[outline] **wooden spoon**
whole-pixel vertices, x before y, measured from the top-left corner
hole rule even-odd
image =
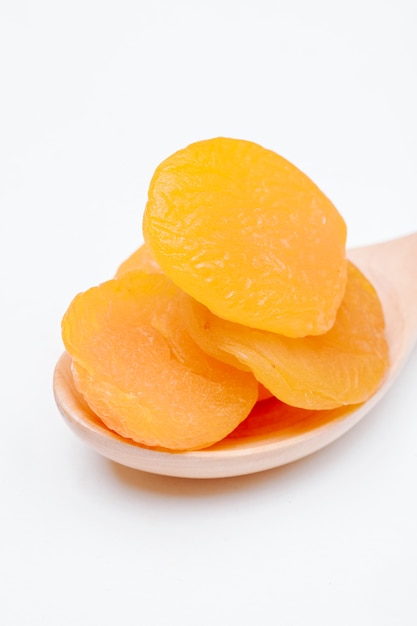
[[[71,371],[71,359],[65,352],[56,365],[53,384],[56,403],[64,418],[75,434],[102,455],[125,466],[158,474],[195,478],[219,478],[253,473],[276,467],[304,457],[324,447],[345,433],[358,422],[381,400],[400,371],[416,342],[417,334],[417,233],[394,240],[351,250],[347,256],[363,271],[377,289],[385,314],[387,338],[390,347],[391,365],[388,375],[379,391],[365,403],[332,411],[317,411],[309,413],[297,410],[282,419],[272,419],[268,427],[254,428],[247,433],[242,429],[206,450],[187,452],[173,452],[150,449],[123,438],[106,428],[99,418],[90,410],[74,387]]]

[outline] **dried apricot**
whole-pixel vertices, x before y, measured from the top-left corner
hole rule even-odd
[[[132,253],[119,267],[116,274],[116,278],[121,276],[129,271],[138,270],[150,273],[161,273],[161,270],[153,258],[148,246],[145,243]],[[271,397],[272,393],[259,383],[258,386],[258,400],[262,400]],[[172,326],[172,319],[171,321],[171,337],[174,337],[176,330]],[[178,327],[183,329],[183,319],[179,319]],[[188,343],[187,353],[189,357],[192,352]],[[183,295],[187,299],[188,295]]]
[[[149,273],[162,273],[160,268],[154,259],[147,245],[143,244],[128,257],[125,261],[121,263],[116,272],[115,277],[118,278],[129,271],[136,270],[140,270]]]
[[[203,448],[225,437],[247,416],[257,399],[258,385],[252,374],[235,369],[207,355],[192,340],[187,331],[182,311],[178,306],[179,289],[162,274],[131,271],[76,296],[63,318],[62,327],[64,344],[73,361],[73,371],[76,384],[90,407],[108,427],[121,435],[147,446],[179,450]]]
[[[376,291],[360,271],[349,261],[348,266],[348,279],[345,294],[333,327],[324,335],[293,338],[236,324],[222,319],[212,313],[203,305],[190,299],[183,301],[184,309],[189,320],[189,330],[195,341],[208,353],[229,363],[252,371],[257,379],[278,398],[287,404],[308,409],[329,409],[343,405],[363,402],[371,396],[381,384],[389,362],[388,346],[385,337],[383,311]]]
[[[280,437],[298,436],[330,423],[348,415],[358,409],[361,404],[346,405],[332,409],[324,410],[311,410],[290,406],[275,398],[271,398],[261,402],[257,402],[248,417],[225,439],[226,443],[228,439],[250,440],[265,439],[272,435],[275,438]]]
[[[344,221],[332,203],[306,175],[281,156],[252,142],[225,138],[218,138],[192,144],[172,155],[158,166],[151,181],[143,221],[144,238],[162,271],[185,291],[222,318],[248,326],[294,337],[320,334],[332,327],[345,290],[347,272],[345,251],[346,229]]]

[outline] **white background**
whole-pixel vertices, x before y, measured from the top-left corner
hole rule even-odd
[[[417,230],[416,191],[417,157],[417,4],[411,0],[307,1],[110,1],[75,0],[71,2],[0,0],[0,94],[1,414],[0,622],[6,626],[209,625],[227,625],[414,626],[417,622],[417,420],[417,351],[385,400],[358,426],[322,452],[283,468],[243,478],[200,481],[153,476],[118,466],[94,454],[68,430],[53,402],[52,371],[61,351],[60,320],[74,294],[112,276],[119,263],[141,243],[141,220],[150,177],[159,161],[192,141],[220,135],[250,139],[276,151],[303,169],[336,204],[349,226],[349,245],[375,242]]]

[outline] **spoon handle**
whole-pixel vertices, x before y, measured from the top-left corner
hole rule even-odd
[[[394,362],[402,362],[413,348],[417,339],[417,232],[399,238],[365,247],[349,250],[349,257],[373,283],[379,294],[385,313],[387,329],[387,338],[394,351],[391,357]]]

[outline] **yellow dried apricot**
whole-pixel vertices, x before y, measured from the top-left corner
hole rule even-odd
[[[257,379],[280,400],[290,405],[307,409],[329,409],[343,405],[363,402],[369,398],[379,387],[388,368],[389,357],[383,312],[377,293],[367,279],[353,264],[349,262],[346,292],[332,328],[325,334],[300,338],[292,338],[267,331],[257,330],[221,319],[195,300],[183,299],[183,307],[189,321],[188,328],[194,340],[208,353],[233,365],[252,371]]]
[[[157,263],[173,282],[220,317],[251,327],[295,337],[320,334],[332,327],[345,290],[347,271],[345,254],[346,228],[344,221],[332,203],[306,175],[281,156],[254,143],[237,139],[217,138],[192,144],[172,155],[159,165],[151,181],[143,222],[144,237]]]
[[[76,296],[63,318],[62,327],[64,344],[73,361],[73,373],[76,384],[89,406],[109,428],[123,436],[150,447],[160,447],[175,450],[186,450],[203,448],[225,437],[246,417],[257,400],[258,384],[252,374],[235,369],[205,354],[188,335],[182,311],[178,305],[178,288],[162,274],[131,271]]]

